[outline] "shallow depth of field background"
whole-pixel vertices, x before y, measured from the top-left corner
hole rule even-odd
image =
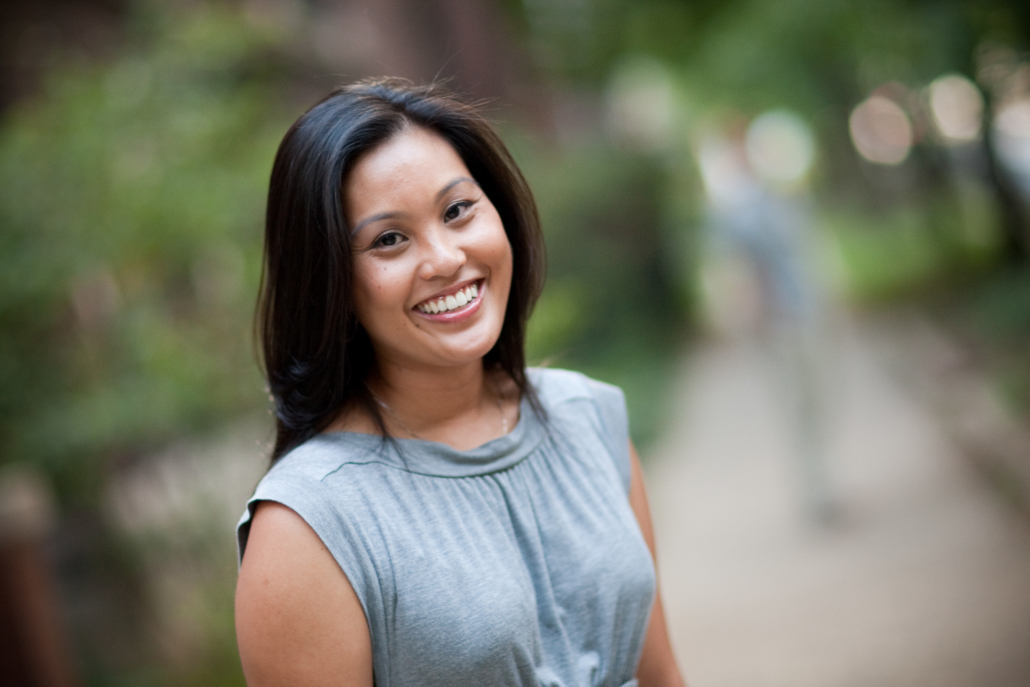
[[[800,342],[832,312],[916,312],[958,342],[1008,414],[1026,425],[1030,412],[1030,5],[1016,0],[209,0],[18,1],[0,7],[0,532],[6,558],[0,614],[25,619],[24,598],[34,598],[42,630],[7,624],[7,661],[44,644],[56,681],[24,684],[242,686],[231,615],[236,568],[232,527],[264,466],[272,420],[250,335],[260,271],[263,206],[274,148],[290,123],[333,86],[375,74],[440,81],[486,106],[536,192],[549,249],[549,280],[530,327],[530,360],[580,370],[625,388],[636,441],[645,455],[678,416],[672,391],[682,357],[699,341],[740,336]],[[1018,481],[995,469],[992,477],[1011,502],[1027,503]],[[781,235],[768,227],[771,216],[786,217]]]

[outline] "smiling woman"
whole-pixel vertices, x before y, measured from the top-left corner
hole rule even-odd
[[[353,296],[357,318],[370,337],[380,373],[386,368],[481,367],[481,360],[493,346],[502,328],[512,274],[512,251],[498,213],[452,147],[442,137],[423,128],[408,127],[358,161],[350,173],[343,193],[348,226],[357,227],[351,234],[355,273]]]
[[[260,324],[265,367],[276,405],[277,437],[270,470],[258,486],[238,527],[240,573],[237,591],[237,632],[243,668],[250,686],[277,685],[682,685],[668,639],[653,567],[653,536],[639,464],[631,444],[621,391],[569,371],[525,369],[523,347],[525,324],[542,284],[543,250],[536,212],[529,190],[500,140],[477,111],[431,87],[415,88],[388,80],[341,88],[306,113],[287,133],[276,158],[269,197]]]

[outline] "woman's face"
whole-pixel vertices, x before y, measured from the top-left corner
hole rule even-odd
[[[512,276],[512,252],[499,215],[451,145],[439,135],[422,128],[408,127],[360,158],[345,181],[343,195],[354,260],[354,298],[357,317],[370,336],[379,364],[409,367],[447,367],[477,362],[493,347],[502,329]]]

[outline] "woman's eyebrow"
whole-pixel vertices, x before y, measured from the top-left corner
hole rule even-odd
[[[449,191],[455,186],[463,182],[470,182],[478,186],[478,183],[474,179],[467,177],[460,177],[453,180],[443,187],[436,195],[436,200],[438,201]]]
[[[386,219],[392,219],[405,214],[401,212],[386,212],[374,215],[367,218],[358,223],[350,232],[351,237],[355,236],[363,227],[370,223]]]

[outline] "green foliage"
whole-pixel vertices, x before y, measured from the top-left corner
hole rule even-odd
[[[623,387],[627,394],[634,437],[642,442],[654,437],[661,424],[667,365],[671,363],[688,319],[675,279],[673,242],[664,233],[665,221],[661,214],[667,184],[663,169],[649,158],[596,143],[569,150],[560,156],[538,154],[521,161],[537,198],[548,246],[549,268],[547,286],[530,325],[528,348],[529,359],[579,369]]]
[[[701,131],[716,121],[726,128],[769,109],[786,107],[805,116],[814,128],[818,156],[811,182],[829,219],[829,231],[839,247],[853,293],[860,298],[883,298],[997,263],[999,242],[996,201],[990,189],[962,187],[949,182],[946,161],[927,139],[919,145],[900,173],[863,167],[848,137],[848,113],[874,89],[892,81],[899,85],[918,131],[930,126],[918,102],[920,89],[947,71],[973,75],[976,48],[996,40],[1023,49],[1030,43],[1030,13],[1025,2],[948,0],[733,0],[729,2],[676,2],[672,0],[587,0],[582,3],[525,3],[531,37],[548,48],[537,60],[558,82],[571,81],[603,91],[628,56],[649,57],[663,65],[682,101],[676,125],[682,130]],[[891,175],[910,177],[907,193],[889,187],[897,180]],[[701,197],[698,183],[682,194]],[[660,213],[670,213],[669,198],[663,198]]]
[[[0,461],[32,463],[53,479],[64,513],[75,513],[76,548],[62,560],[62,581],[72,598],[94,600],[70,625],[87,685],[242,684],[234,643],[231,599],[235,569],[226,532],[219,532],[214,545],[187,538],[163,563],[177,564],[173,588],[186,595],[188,655],[184,666],[171,666],[150,614],[169,597],[169,582],[154,579],[148,546],[114,533],[104,518],[111,468],[184,435],[206,431],[263,406],[263,386],[252,351],[250,325],[259,274],[264,197],[274,149],[289,120],[275,108],[277,84],[263,68],[269,43],[242,23],[236,13],[215,5],[183,13],[139,15],[136,27],[140,43],[105,65],[58,62],[38,95],[5,113],[0,125]]]
[[[751,112],[784,105],[809,114],[842,100],[851,106],[864,92],[886,81],[920,82],[952,70],[967,71],[978,38],[1019,38],[1027,30],[1018,28],[1027,11],[1014,2],[887,0],[753,0],[682,2],[672,0],[592,0],[582,3],[527,3],[528,25],[539,62],[549,72],[564,78],[601,84],[626,54],[648,54],[676,67],[688,82],[691,95],[706,106],[731,107]]]
[[[956,197],[942,195],[925,200],[923,204],[909,203],[874,213],[857,209],[846,210],[842,208],[824,215],[824,227],[835,243],[844,269],[847,290],[855,299],[870,301],[887,299],[982,271],[994,263],[1000,246],[998,220],[991,198],[984,189],[968,184],[956,190]]]
[[[92,501],[109,459],[149,448],[183,432],[207,428],[260,403],[262,386],[251,352],[249,325],[260,267],[261,221],[267,174],[285,120],[267,105],[274,100],[266,80],[253,78],[251,64],[264,45],[229,14],[212,10],[165,22],[145,50],[133,51],[105,67],[66,64],[54,70],[41,94],[8,113],[0,125],[0,460],[35,462],[55,478],[65,501]]]

